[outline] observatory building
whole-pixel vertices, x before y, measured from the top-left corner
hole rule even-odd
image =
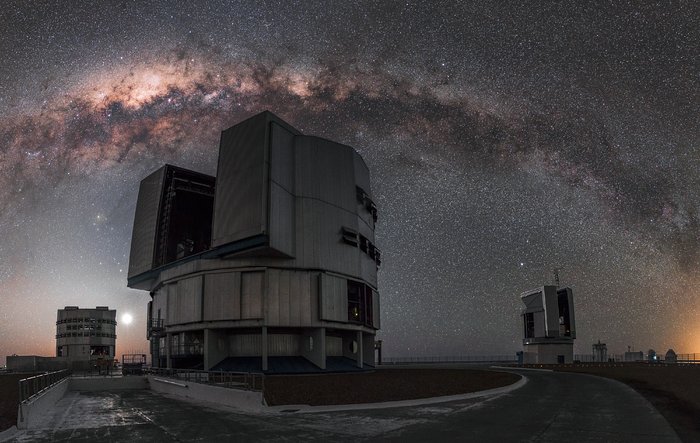
[[[97,368],[101,370],[110,368],[115,357],[116,329],[116,310],[111,310],[105,306],[99,306],[95,308],[80,308],[76,306],[67,306],[57,311],[56,332],[56,357],[16,355],[7,356],[7,368],[16,371],[55,371],[63,369],[70,369],[78,371],[91,371]]]
[[[74,369],[91,369],[99,362],[109,364],[114,360],[116,336],[116,310],[111,310],[105,306],[98,306],[94,308],[80,308],[76,306],[68,306],[57,311],[56,332],[56,357],[61,358],[67,362],[67,367]]]
[[[543,286],[536,289],[522,293],[520,297],[525,306],[522,312],[524,338],[523,339],[523,364],[560,364],[573,362],[573,344],[576,336],[573,297],[571,289],[554,286]]]
[[[313,136],[306,136],[270,112],[260,113],[222,132],[216,178],[167,164],[141,181],[133,228],[127,286],[149,291],[152,298],[148,305],[148,328],[153,366],[226,370],[294,372],[374,367],[374,340],[380,317],[377,271],[381,257],[373,236],[378,213],[371,194],[369,170],[354,148]]]

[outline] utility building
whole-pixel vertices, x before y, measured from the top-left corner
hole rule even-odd
[[[297,372],[370,367],[374,365],[374,340],[380,317],[377,271],[381,258],[373,236],[378,214],[371,194],[369,170],[354,148],[317,137],[306,136],[270,112],[263,112],[222,132],[216,178],[167,164],[141,181],[134,222],[127,286],[150,291],[152,299],[148,306],[148,328],[153,366],[233,370],[259,370],[275,372]]]
[[[559,288],[555,286],[543,286],[536,289],[522,293],[520,297],[525,306],[522,312],[522,317],[524,330],[523,347],[523,363],[528,364],[560,364],[573,362],[573,345],[576,335],[574,313],[573,296],[570,288]]]
[[[57,311],[56,332],[56,356],[58,360],[62,360],[66,362],[67,367],[77,370],[83,370],[92,369],[96,366],[110,366],[115,357],[116,327],[116,310],[111,310],[105,306],[99,306],[95,308],[80,308],[76,306],[67,306]]]

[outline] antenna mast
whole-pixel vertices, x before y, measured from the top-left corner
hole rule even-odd
[[[553,268],[554,280],[554,282],[557,288],[561,287],[560,286],[560,281],[559,274],[560,268]]]

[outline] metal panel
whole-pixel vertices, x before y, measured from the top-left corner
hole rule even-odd
[[[169,298],[171,302],[169,307],[175,309],[171,311],[171,323],[186,323],[190,322],[201,321],[202,309],[201,311],[202,291],[202,276],[199,276],[178,281],[175,297],[171,295]]]
[[[289,300],[288,323],[289,326],[301,326],[300,313],[302,308],[303,309],[309,310],[308,304],[307,306],[301,306],[302,297],[300,292],[302,286],[300,281],[307,273],[295,272],[290,272],[289,289]]]
[[[318,285],[311,282],[317,282],[317,278],[315,274],[304,272],[299,272],[299,281],[300,287],[299,291],[300,325],[310,325],[312,321],[318,319],[317,313],[314,313],[314,307],[318,305],[311,300],[315,300],[315,294],[311,293],[313,289],[317,289]]]
[[[268,334],[268,355],[273,356],[292,356],[300,354],[300,336],[291,334]]]
[[[174,292],[174,288],[172,291],[170,288],[176,285],[165,285],[155,292],[153,300],[153,317],[158,319],[158,312],[160,309],[161,319],[165,320],[164,324],[169,326],[170,322],[170,318],[168,308],[169,305],[168,300],[169,296],[169,292]]]
[[[233,356],[260,356],[262,352],[262,347],[261,334],[232,334],[229,341],[230,345],[230,354]]]
[[[353,158],[355,185],[363,189],[371,200],[375,201],[371,191],[371,187],[369,171],[363,160],[358,153],[353,150]],[[374,229],[374,222],[372,214],[368,211],[363,202],[356,201],[356,204],[358,215],[364,222],[368,226]]]
[[[280,325],[280,319],[279,310],[280,308],[279,299],[280,271],[273,269],[267,270],[267,285],[265,305],[266,312],[265,319],[267,325]]]
[[[294,140],[295,134],[286,129],[277,122],[274,121],[270,123],[270,163],[271,180],[280,186],[290,194],[294,194]]]
[[[297,249],[297,259],[300,266],[312,268],[316,268],[320,267],[319,253],[320,245],[320,239],[318,235],[318,222],[320,218],[316,212],[317,205],[315,200],[305,198],[300,202],[301,212],[297,223],[298,243],[301,247]]]
[[[270,185],[270,206],[269,235],[269,243],[270,247],[291,257],[295,256],[295,197],[276,183],[272,182]]]
[[[559,337],[559,324],[558,301],[557,291],[555,286],[543,286],[542,289],[543,299],[543,303],[545,310],[545,333],[547,337]]]
[[[270,247],[291,257],[295,255],[295,200],[294,195],[295,189],[294,170],[295,166],[294,141],[295,135],[299,133],[270,113],[270,182],[269,222],[268,227]]]
[[[352,155],[353,151],[351,147],[316,137],[308,136],[300,136],[295,138],[296,156],[296,173],[295,177],[296,195],[311,198],[316,198],[343,208],[354,213],[356,208],[355,183]]]
[[[346,322],[348,321],[347,304],[347,280],[323,273],[321,276],[321,288],[319,296],[320,305],[319,312],[320,319],[324,320]]]
[[[289,325],[290,299],[290,271],[283,271],[280,273],[279,286],[279,323],[282,325]]]
[[[262,301],[264,290],[264,271],[256,271],[252,272],[245,272],[241,273],[241,319],[255,319],[262,318]]]
[[[266,113],[261,113],[222,132],[220,146],[218,163],[212,239],[212,245],[217,246],[266,232],[267,220],[267,166],[265,159],[268,117]]]
[[[153,257],[159,207],[163,185],[165,166],[157,170],[141,181],[134,218],[128,273],[129,278],[138,275],[151,269],[153,264]]]
[[[205,279],[203,308],[204,316],[204,321],[219,320],[235,320],[240,319],[240,273],[236,272],[226,273],[206,274]]]
[[[314,272],[310,278],[311,300],[311,323],[318,323],[321,317],[320,313],[321,297],[321,287],[322,283],[321,278],[321,272]]]
[[[576,330],[575,313],[573,296],[571,288],[565,288],[567,294],[568,304],[569,306],[570,322],[571,338],[574,339],[576,338]]]
[[[366,164],[360,155],[353,149],[352,153],[353,161],[353,170],[354,174],[355,184],[360,187],[374,200],[372,196],[369,170]]]
[[[546,332],[545,327],[545,316],[544,311],[538,311],[533,314],[534,322],[534,337],[545,337]]]

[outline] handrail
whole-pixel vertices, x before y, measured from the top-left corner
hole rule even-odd
[[[260,392],[264,391],[264,374],[253,372],[236,372],[210,371],[187,369],[147,368],[143,371],[148,374],[174,379],[187,382],[206,384],[223,387],[247,390]]]
[[[58,371],[50,372],[19,380],[18,384],[19,392],[18,398],[20,404],[29,400],[71,375],[71,370],[65,369]]]

